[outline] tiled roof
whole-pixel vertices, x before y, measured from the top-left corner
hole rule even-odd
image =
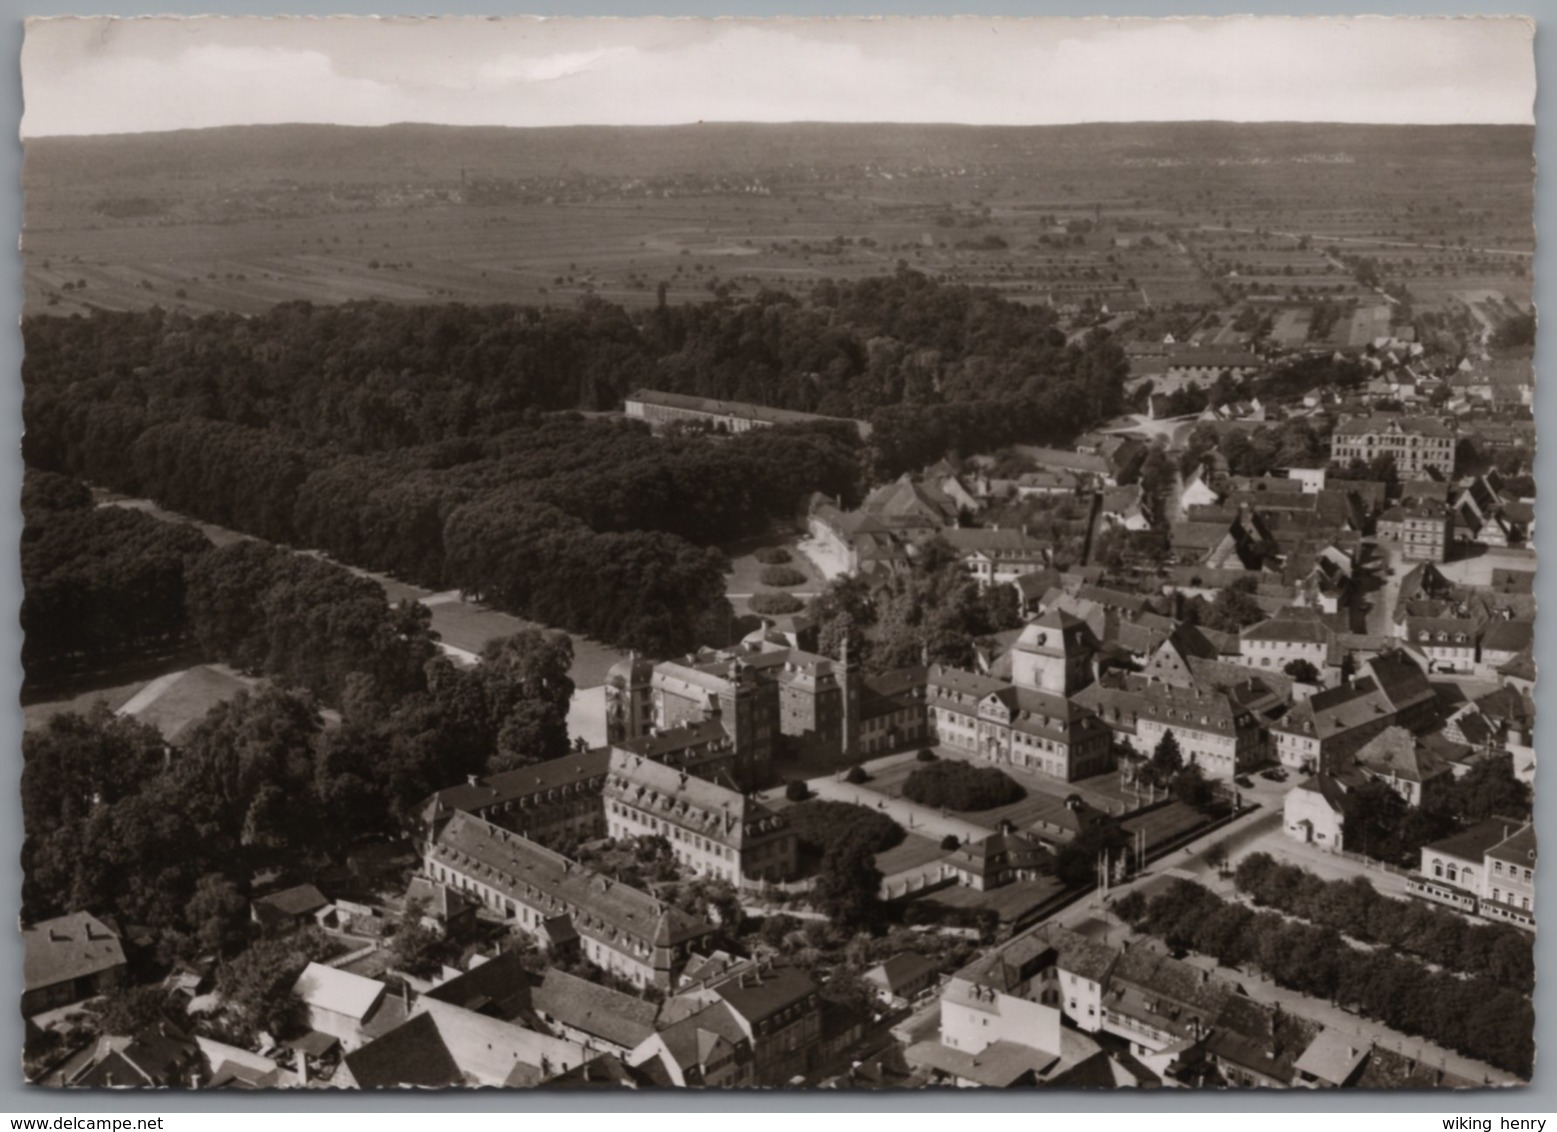
[[[704,923],[661,901],[630,886],[593,873],[565,857],[466,813],[458,813],[451,818],[428,852],[431,859],[479,880],[529,906],[551,909],[558,915],[572,915],[579,932],[613,942],[618,933],[647,946],[666,947],[703,937],[711,929]]]
[[[949,528],[941,532],[940,536],[957,551],[964,554],[981,553],[996,553],[1027,556],[1039,556],[1049,544],[1041,540],[1029,536],[1020,529],[968,528]]]
[[[1448,772],[1449,768],[1435,756],[1419,746],[1414,736],[1404,728],[1391,726],[1367,742],[1354,756],[1358,766],[1366,771],[1411,782],[1423,783]]]
[[[346,1055],[345,1064],[358,1088],[394,1088],[407,1087],[442,1088],[464,1084],[464,1075],[446,1045],[432,1016],[422,1013],[381,1037]]]
[[[531,1008],[531,976],[522,953],[512,951],[493,958],[426,991],[423,997],[503,1019],[510,1020],[527,1015]]]
[[[602,748],[541,762],[533,765],[484,777],[473,783],[457,785],[438,791],[424,805],[424,810],[434,806],[437,814],[457,811],[481,812],[491,807],[520,800],[576,783],[596,783],[604,777],[610,759],[610,748]]]
[[[1255,721],[1249,713],[1235,705],[1226,693],[1178,687],[1155,682],[1141,689],[1141,717],[1156,720],[1168,728],[1206,732],[1229,736],[1255,726]]]
[[[1374,723],[1394,713],[1392,707],[1371,678],[1320,692],[1298,704],[1274,728],[1287,733],[1310,735],[1322,739]]]
[[[744,419],[772,424],[798,424],[825,421],[846,420],[857,427],[861,422],[735,401],[727,401],[640,388],[626,397],[626,402],[660,406],[694,412]]]
[[[912,985],[928,976],[933,976],[938,969],[936,962],[917,952],[905,951],[897,953],[865,973],[865,977],[883,987],[891,993],[895,993],[901,988]]]
[[[606,987],[555,968],[546,971],[531,993],[532,1005],[536,1011],[578,1031],[600,1038],[631,1050],[654,1033],[658,1007],[653,1003]]]
[[[1339,425],[1335,431],[1336,435],[1349,436],[1360,436],[1395,431],[1436,439],[1452,439],[1454,434],[1451,429],[1440,420],[1432,417],[1406,417],[1384,414],[1367,417],[1354,418]]]
[[[1528,867],[1533,866],[1536,859],[1536,837],[1533,824],[1527,824],[1505,840],[1488,850],[1487,856],[1493,859]]]
[[[1320,621],[1279,615],[1273,618],[1244,629],[1241,635],[1245,640],[1260,641],[1293,642],[1327,645],[1333,636],[1332,631]]]
[[[658,816],[723,844],[739,848],[750,838],[768,836],[788,827],[784,819],[740,792],[665,765],[622,751],[612,753],[611,765],[604,789],[605,796]]]
[[[104,972],[124,965],[125,957],[119,936],[96,917],[87,912],[77,912],[24,927],[24,987],[28,991]]]
[[[302,884],[255,899],[253,903],[261,911],[261,915],[271,914],[275,916],[289,919],[310,914],[328,905],[329,901],[313,884]]]
[[[301,973],[292,988],[292,994],[310,1007],[325,1010],[361,1021],[365,1019],[388,989],[382,982],[312,961]]]
[[[1498,620],[1491,623],[1487,626],[1482,636],[1481,644],[1484,651],[1519,653],[1533,646],[1534,626],[1532,622],[1511,620],[1506,621]]]
[[[738,1015],[757,1028],[759,1024],[815,995],[818,988],[812,977],[800,968],[781,962],[754,961],[739,966],[727,977],[713,985],[712,989]]]

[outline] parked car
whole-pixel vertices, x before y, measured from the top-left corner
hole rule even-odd
[[[1246,775],[1240,775],[1234,778],[1235,785],[1245,789],[1249,789],[1253,788],[1252,780]]]
[[[1260,773],[1261,777],[1270,781],[1277,782],[1285,782],[1288,776],[1286,771],[1280,768],[1272,768]]]

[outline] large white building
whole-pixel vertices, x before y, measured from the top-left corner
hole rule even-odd
[[[1111,763],[1112,731],[1090,710],[1070,698],[1091,682],[1095,638],[1085,622],[1054,608],[1023,631],[1012,651],[1012,682],[951,668],[931,667],[928,689],[931,729],[941,744],[995,763],[1022,766],[1069,782],[1107,771]]]
[[[1332,460],[1343,465],[1358,460],[1369,462],[1380,456],[1391,455],[1400,478],[1418,477],[1434,468],[1446,476],[1453,473],[1456,440],[1452,429],[1442,421],[1431,417],[1405,417],[1389,415],[1375,415],[1345,421],[1336,428],[1332,440]]]
[[[699,875],[721,878],[735,885],[791,879],[797,864],[797,836],[783,818],[742,793],[624,751],[614,751],[604,788],[606,830],[612,838],[664,837],[677,861]]]

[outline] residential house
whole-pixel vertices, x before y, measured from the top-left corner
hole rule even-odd
[[[1186,1042],[1197,1043],[1207,1036],[1238,990],[1234,985],[1193,966],[1143,947],[1135,946],[1122,950],[1110,969],[1102,997],[1102,1030],[1130,1043],[1130,1052],[1158,1072],[1165,1072],[1174,1051]]]
[[[1053,857],[1040,839],[1027,834],[1006,828],[980,840],[966,842],[941,861],[941,875],[957,884],[979,891],[987,891],[1020,880],[1032,880],[1052,869]]]
[[[751,1049],[751,1079],[756,1085],[780,1085],[811,1069],[820,1038],[823,1003],[816,982],[804,971],[791,965],[763,960],[746,960],[679,991],[664,1007],[662,1027],[686,1015],[693,1016],[711,1006],[724,1005]]]
[[[905,1009],[926,992],[939,984],[939,966],[932,960],[918,952],[906,951],[896,954],[866,971],[863,978],[881,1003],[893,1009]]]
[[[1534,643],[1534,622],[1529,620],[1517,620],[1511,618],[1495,619],[1487,624],[1481,634],[1476,672],[1480,678],[1496,682],[1500,669],[1522,656],[1531,654]]]
[[[457,1086],[506,1088],[533,1087],[559,1073],[568,1072],[591,1058],[585,1047],[497,1017],[425,996],[418,1001],[416,1011],[401,1024],[347,1054],[332,1083],[354,1088],[443,1088]]]
[[[1399,650],[1377,655],[1363,663],[1359,676],[1371,678],[1390,705],[1394,717],[1393,723],[1417,734],[1432,730],[1439,725],[1440,713],[1438,697],[1422,668]]]
[[[1427,659],[1429,673],[1473,673],[1476,667],[1481,627],[1475,619],[1451,617],[1414,617],[1407,617],[1405,628],[1405,640]]]
[[[584,1050],[626,1058],[655,1033],[659,1008],[656,1004],[576,976],[557,968],[548,968],[530,992],[530,1002],[535,1015],[558,1036],[582,1046]]]
[[[29,1016],[110,992],[124,984],[127,962],[118,931],[88,912],[77,912],[38,922],[23,928],[24,964],[23,1014]]]
[[[354,1051],[370,1039],[369,1025],[385,1007],[388,989],[383,982],[312,961],[300,974],[291,989],[291,995],[303,1004],[309,1029],[334,1037],[346,1052]]]
[[[1048,543],[1029,536],[1025,530],[992,528],[958,528],[942,531],[940,535],[955,551],[965,567],[983,589],[993,585],[1011,584],[1019,577],[1046,566],[1051,549]]]
[[[71,1088],[195,1088],[211,1083],[211,1075],[200,1046],[191,1035],[168,1021],[158,1020],[142,1027],[132,1036],[105,1036],[99,1038],[89,1059],[82,1065],[68,1064],[62,1084]]]
[[[1463,912],[1473,913],[1486,886],[1484,873],[1487,853],[1508,838],[1511,827],[1506,819],[1490,818],[1450,836],[1422,846],[1417,874],[1407,881],[1408,891],[1420,898],[1452,907]]]
[[[1536,837],[1533,825],[1528,823],[1485,852],[1482,895],[1479,911],[1484,918],[1500,920],[1533,930],[1535,926],[1535,899],[1534,876],[1537,859]]]
[[[657,1073],[674,1086],[718,1088],[743,1087],[755,1084],[754,1059],[750,1039],[731,1007],[719,1000],[662,1028],[635,1049],[628,1059],[629,1065],[640,1070]]]
[[[1136,748],[1149,756],[1170,731],[1175,737],[1185,763],[1197,765],[1209,777],[1230,780],[1258,763],[1265,753],[1266,735],[1259,719],[1238,694],[1198,687],[1182,688],[1164,683],[1150,683],[1139,690],[1140,711],[1136,724]]]
[[[1452,768],[1422,745],[1410,731],[1403,727],[1391,725],[1358,749],[1353,758],[1355,769],[1367,777],[1386,783],[1413,808],[1419,808],[1426,797],[1448,785],[1452,779]]]
[[[1316,1089],[1356,1087],[1368,1062],[1371,1047],[1356,1036],[1337,1029],[1326,1028],[1320,1031],[1294,1064],[1295,1076],[1292,1087]]]
[[[1259,356],[1246,351],[1226,348],[1185,345],[1169,354],[1166,373],[1169,380],[1184,384],[1192,382],[1208,386],[1214,383],[1226,373],[1237,380],[1260,371],[1263,364]]]
[[[1056,950],[1046,938],[1030,932],[984,955],[951,976],[942,991],[939,1044],[952,1051],[976,1057],[998,1043],[1011,1043],[1043,1054],[1051,1061],[1057,1061],[1061,1050],[1061,993],[1055,971]]]
[[[1311,610],[1303,609],[1284,610],[1275,617],[1244,629],[1240,635],[1240,655],[1244,664],[1252,668],[1285,672],[1290,664],[1301,661],[1307,662],[1320,677],[1326,669],[1334,640],[1334,631]]]
[[[1355,774],[1337,774],[1320,773],[1300,783],[1286,794],[1283,804],[1283,828],[1287,836],[1306,844],[1313,844],[1332,851],[1342,851],[1346,846],[1345,827],[1354,807],[1352,793],[1362,780]]]
[[[1116,466],[1104,456],[1044,447],[1018,446],[1016,451],[1029,460],[1041,471],[1076,476],[1085,486],[1117,487]]]
[[[1131,484],[1127,486],[1108,489],[1103,492],[1099,510],[1100,519],[1107,525],[1131,531],[1142,531],[1150,528],[1151,522],[1143,507],[1143,494],[1139,484]]]
[[[251,902],[251,920],[267,931],[287,931],[315,922],[317,915],[330,907],[330,901],[312,884],[299,885],[258,898]]]
[[[1377,519],[1378,538],[1398,544],[1405,559],[1441,563],[1445,561],[1454,542],[1456,512],[1446,504],[1433,500],[1412,500],[1384,511]]]
[[[1345,765],[1352,754],[1393,722],[1395,711],[1372,678],[1363,678],[1316,694],[1294,704],[1289,712],[1269,727],[1278,759],[1284,767],[1295,770],[1334,770]]]

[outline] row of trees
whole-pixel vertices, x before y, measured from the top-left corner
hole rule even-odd
[[[1333,929],[1355,940],[1415,954],[1443,968],[1484,977],[1528,995],[1534,987],[1535,971],[1531,937],[1520,929],[1504,924],[1473,924],[1455,912],[1424,903],[1395,899],[1379,894],[1364,877],[1328,881],[1295,865],[1281,864],[1266,853],[1254,853],[1242,858],[1235,872],[1236,884],[1255,902]]]
[[[241,474],[261,446],[271,451],[260,463],[296,466],[304,458],[271,433],[199,420],[160,425],[134,442],[136,457],[117,486],[144,493],[205,520],[233,526],[279,542],[301,542],[348,561],[429,586],[459,585],[527,616],[628,647],[665,655],[694,647],[700,617],[724,623],[724,558],[702,545],[751,535],[776,516],[790,517],[814,488],[847,498],[857,490],[860,462],[854,434],[821,427],[758,431],[727,442],[704,437],[657,441],[641,426],[575,419],[552,419],[484,442],[454,442],[367,457],[348,457],[282,481]],[[152,522],[140,516],[118,516],[119,526]]]
[[[1352,1007],[1404,1033],[1417,1035],[1526,1078],[1530,1075],[1534,1055],[1534,1016],[1531,1001],[1518,991],[1481,976],[1464,978],[1431,970],[1418,961],[1386,949],[1360,950],[1348,944],[1335,929],[1287,919],[1275,911],[1256,912],[1238,902],[1224,900],[1198,884],[1180,879],[1148,900],[1133,892],[1114,909],[1123,918],[1176,946],[1202,952],[1228,967],[1256,966],[1279,984],[1312,996]]]
[[[67,477],[31,471],[23,482],[24,525],[21,548],[24,595],[20,618],[24,633],[23,664],[32,679],[84,663],[177,645],[187,634],[186,573],[210,547],[206,539],[195,528],[164,523],[138,512],[113,507],[95,508],[86,487]]]
[[[878,428],[886,465],[919,445],[935,421],[881,413],[895,406],[997,402],[1018,412],[1030,441],[1075,432],[1116,412],[1127,367],[1121,348],[1104,333],[1068,342],[1052,310],[1008,301],[992,290],[937,283],[906,268],[893,275],[850,282],[824,282],[803,301],[769,289],[750,299],[670,306],[635,313],[591,297],[568,309],[449,305],[411,308],[374,302],[321,307],[294,301],[249,318],[222,313],[196,317],[163,311],[99,313],[85,319],[33,318],[25,325],[29,426],[44,429],[32,445],[58,444],[72,409],[86,402],[116,402],[128,415],[114,420],[126,442],[160,421],[195,418],[253,426],[295,437],[304,451],[375,452],[507,431],[533,411],[613,409],[638,386],[872,421]],[[1013,427],[1004,411],[994,419],[1004,433]]]

